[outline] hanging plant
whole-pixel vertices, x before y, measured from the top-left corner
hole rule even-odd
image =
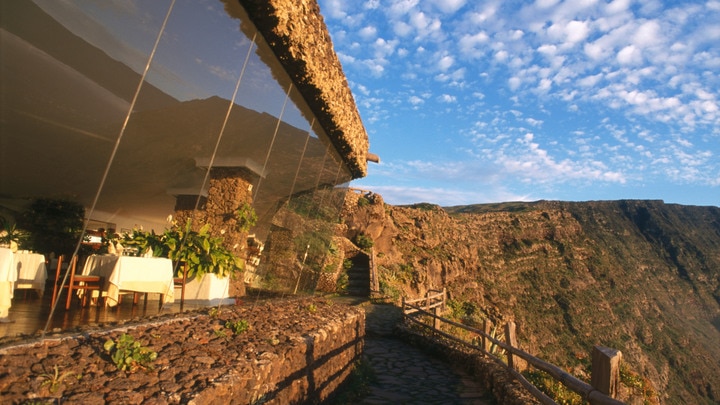
[[[236,211],[235,216],[237,223],[237,230],[240,232],[248,232],[257,222],[257,215],[253,207],[249,203],[245,202],[238,207]]]

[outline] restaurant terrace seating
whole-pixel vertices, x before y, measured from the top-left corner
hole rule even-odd
[[[86,307],[88,296],[88,291],[97,291],[100,298],[104,282],[104,278],[97,276],[89,276],[76,274],[77,266],[77,255],[72,256],[67,268],[68,274],[68,280],[67,284],[63,285],[64,275],[62,271],[62,264],[64,259],[64,255],[58,256],[53,292],[52,305],[54,305],[60,289],[67,289],[66,310],[69,310],[73,296],[73,291],[81,291],[84,293],[78,296],[81,300],[81,305]]]

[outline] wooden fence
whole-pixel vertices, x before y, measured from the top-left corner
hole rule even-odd
[[[369,263],[371,284],[370,287],[371,293],[376,294],[380,292],[379,284],[379,280],[377,272],[374,248],[370,247]]]
[[[495,362],[502,365],[534,396],[543,404],[556,404],[553,400],[528,381],[521,373],[528,364],[545,372],[593,405],[615,405],[623,403],[616,399],[619,380],[619,372],[621,352],[610,348],[595,346],[592,353],[591,385],[578,379],[560,368],[518,349],[514,322],[508,322],[504,329],[505,341],[498,340],[491,333],[492,324],[486,320],[483,325],[483,330],[478,329],[441,317],[446,305],[446,290],[434,290],[428,291],[425,297],[411,300],[402,299],[402,307],[405,324],[413,323],[445,338],[486,354]],[[480,339],[470,342],[441,330],[444,323],[478,335]],[[504,349],[507,357],[507,363],[493,353],[493,346]],[[426,323],[427,317],[432,320]]]

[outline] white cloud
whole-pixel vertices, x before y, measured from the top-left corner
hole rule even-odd
[[[640,48],[644,48],[648,46],[657,45],[663,41],[663,35],[661,31],[660,24],[656,21],[647,21],[638,27],[633,38],[633,44]]]
[[[574,20],[569,22],[565,28],[566,37],[567,41],[574,44],[580,42],[584,40],[589,36],[590,30],[587,22],[581,21],[576,21]]]
[[[438,60],[437,65],[438,69],[442,71],[447,71],[454,63],[454,59],[453,57],[449,55],[445,55]]]
[[[370,111],[361,108],[364,121],[369,113],[373,119],[404,104],[416,110],[418,119],[434,114],[438,122],[452,119],[455,128],[484,151],[485,161],[492,159],[497,169],[511,167],[524,182],[551,185],[593,181],[616,184],[648,181],[659,173],[674,173],[675,179],[704,178],[707,185],[718,181],[720,124],[720,46],[720,1],[714,0],[667,7],[662,1],[604,0],[527,0],[517,3],[489,0],[483,2],[392,0],[384,7],[371,7],[334,0],[319,0],[336,5],[341,60],[356,82],[381,76],[383,81],[358,92],[367,97],[381,89],[390,94]],[[674,134],[683,134],[694,146],[688,146],[687,156],[698,156],[693,149],[709,149],[715,158],[697,159],[696,173],[682,169],[683,162],[694,161],[674,153],[657,151]],[[521,128],[532,128],[536,136],[519,147],[508,141]],[[610,137],[600,129],[600,118],[616,123],[623,136]],[[584,142],[567,144],[566,133],[582,132]],[[441,116],[448,106],[437,109],[437,103],[452,103],[452,118]],[[524,173],[527,166],[536,172],[554,173],[554,178]],[[523,114],[517,118],[500,114],[512,108]],[[461,142],[449,134],[447,143],[456,146]],[[361,27],[376,27],[376,32],[360,31]],[[353,31],[345,21],[356,23]],[[659,161],[669,161],[663,169]]]
[[[458,42],[458,44],[462,54],[474,57],[479,57],[485,54],[485,45],[489,40],[489,36],[483,30],[472,35],[468,34],[463,35]]]
[[[637,48],[633,45],[628,45],[618,52],[617,57],[616,56],[618,62],[623,65],[639,65],[642,61],[642,52]]]
[[[408,100],[409,103],[416,106],[424,103],[424,101],[421,97],[415,96],[411,96]]]
[[[613,0],[612,2],[606,5],[606,11],[610,14],[614,14],[624,12],[628,10],[630,6],[631,0]]]
[[[508,52],[504,50],[499,50],[501,51],[496,52],[495,56],[494,56],[496,60],[500,61],[498,62],[503,62],[507,60],[509,56],[509,54]]]
[[[367,26],[362,28],[359,32],[359,36],[363,39],[367,40],[373,38],[377,35],[377,29],[373,26]]]
[[[409,35],[412,33],[413,29],[411,26],[403,21],[395,21],[393,27],[393,29],[394,33],[401,37],[404,37]]]
[[[458,100],[457,99],[455,96],[447,94],[444,94],[440,96],[439,100],[444,103],[454,103]]]
[[[560,0],[536,0],[535,2],[535,6],[541,9],[547,9],[556,5],[559,1]]]
[[[343,19],[347,15],[343,8],[345,2],[341,0],[328,0],[323,2],[323,6],[321,10],[323,15],[338,19]]]
[[[434,0],[433,3],[438,9],[447,14],[451,14],[456,12],[466,4],[466,0]]]
[[[393,1],[391,5],[388,10],[390,15],[391,16],[396,18],[407,14],[418,5],[419,0],[399,0],[397,1]]]

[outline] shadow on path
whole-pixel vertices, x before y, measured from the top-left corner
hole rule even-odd
[[[426,353],[397,338],[394,332],[395,327],[402,319],[401,309],[392,305],[377,305],[366,302],[359,305],[366,310],[366,337],[363,361],[372,371],[368,389],[369,393],[356,403],[369,405],[378,404],[474,404],[483,405],[495,403],[491,395],[485,391],[484,387],[466,372]]]

